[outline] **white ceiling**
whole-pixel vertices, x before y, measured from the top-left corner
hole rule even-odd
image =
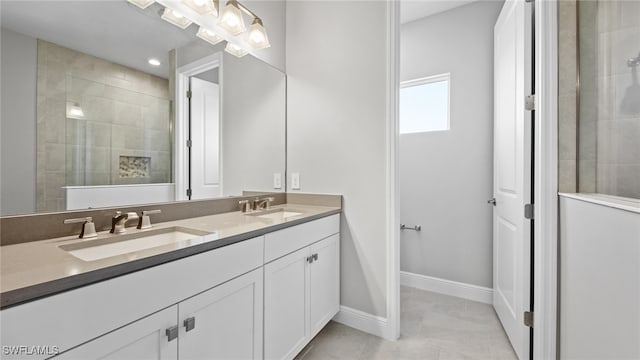
[[[477,1],[478,0],[401,0],[401,8],[400,12],[401,22],[403,24],[445,11]]]
[[[159,13],[163,8],[155,3],[144,11],[123,0],[91,1],[76,1],[39,0],[34,1],[14,0],[0,0],[1,26],[6,28],[114,62],[166,78],[168,74],[168,52],[172,49],[180,47],[196,39],[194,27],[182,30],[160,19]],[[401,22],[405,23],[470,3],[478,0],[401,0]],[[160,59],[162,63],[159,67],[150,66],[147,62],[151,56]]]
[[[2,27],[117,63],[166,78],[168,74],[168,52],[172,49],[182,46],[196,39],[193,26],[184,31],[160,19],[159,12],[162,8],[156,3],[143,11],[124,0],[100,1],[16,1],[0,0],[1,23]],[[160,67],[153,67],[146,62],[152,57],[158,58],[162,63]]]

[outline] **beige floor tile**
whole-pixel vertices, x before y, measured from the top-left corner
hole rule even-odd
[[[401,287],[401,338],[397,341],[388,341],[334,322],[329,323],[295,359],[300,360],[371,359],[390,360],[402,359],[443,360],[470,359],[495,359],[504,360],[517,358],[492,306],[463,299],[407,287]]]

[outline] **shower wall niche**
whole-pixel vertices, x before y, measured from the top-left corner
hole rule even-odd
[[[37,111],[36,212],[65,210],[64,186],[84,186],[159,183],[171,182],[172,154],[169,90],[169,80],[38,39],[37,98]],[[124,161],[126,170],[121,172],[121,161]]]
[[[606,1],[577,1],[578,65],[577,138],[577,192],[598,193],[633,198],[640,198],[640,84],[639,80],[640,64],[640,1]]]

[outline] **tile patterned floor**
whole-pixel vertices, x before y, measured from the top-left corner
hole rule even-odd
[[[423,359],[428,360],[477,359],[517,359],[515,354],[491,305],[484,304],[458,298],[406,287],[401,287],[401,338],[394,343],[331,321],[297,357],[296,360],[363,359]]]

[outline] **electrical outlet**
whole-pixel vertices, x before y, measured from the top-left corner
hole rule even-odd
[[[273,188],[276,189],[281,189],[282,187],[282,182],[281,173],[274,173],[273,176]]]
[[[291,189],[294,190],[300,190],[300,174],[298,173],[292,173],[291,178]]]

